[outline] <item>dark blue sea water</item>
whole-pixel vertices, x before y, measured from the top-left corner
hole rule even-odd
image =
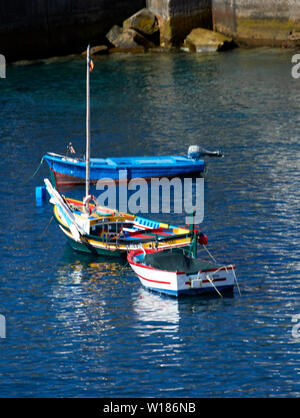
[[[193,55],[179,54],[117,55],[97,60],[92,75],[92,152],[93,156],[156,155],[185,153],[190,144],[198,144],[211,149],[221,148],[225,155],[223,160],[208,160],[205,190],[205,218],[202,226],[209,237],[209,248],[219,261],[236,263],[242,298],[236,291],[232,298],[186,298],[179,301],[145,291],[126,263],[82,255],[71,250],[62,233],[53,221],[45,232],[53,211],[47,202],[41,207],[36,207],[34,190],[49,173],[44,165],[34,178],[30,178],[46,151],[64,153],[70,139],[79,153],[84,153],[85,121],[85,63],[79,58],[46,61],[37,65],[20,64],[8,67],[6,80],[0,79],[0,209],[0,313],[6,317],[6,339],[0,339],[0,397],[283,397],[300,395],[300,339],[292,320],[300,311],[300,250],[299,246],[300,194],[299,154],[300,120],[300,81],[291,78],[291,52],[260,49],[247,51],[237,50],[229,54]],[[169,220],[174,224],[183,224],[184,216],[172,215]]]

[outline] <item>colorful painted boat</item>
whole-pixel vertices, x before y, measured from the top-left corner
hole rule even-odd
[[[79,201],[64,197],[57,192],[48,179],[45,179],[46,188],[50,196],[50,202],[54,207],[53,209],[54,217],[63,233],[66,235],[73,249],[83,252],[99,255],[119,256],[126,255],[128,251],[142,247],[148,249],[156,248],[160,250],[172,248],[189,246],[191,242],[191,233],[189,229],[177,227],[167,224],[149,220],[144,218],[124,213],[98,206],[92,203]]]
[[[77,250],[98,255],[120,256],[134,249],[141,247],[148,249],[153,248],[160,250],[177,247],[184,247],[191,244],[191,233],[189,229],[175,227],[170,225],[148,220],[140,217],[124,213],[120,213],[115,210],[99,207],[94,196],[90,195],[91,170],[90,147],[90,73],[92,66],[90,56],[90,46],[87,50],[87,96],[86,129],[87,133],[86,144],[86,161],[81,165],[85,176],[85,197],[82,202],[64,197],[53,186],[47,178],[44,182],[54,208],[54,216],[60,228],[67,237],[72,247]]]
[[[186,255],[182,249],[174,249],[163,251],[158,251],[151,249],[140,249],[129,252],[127,259],[131,267],[139,278],[142,285],[149,290],[177,297],[182,295],[217,294],[221,297],[224,292],[232,292],[236,283],[235,270],[235,266],[231,265],[223,266],[213,262],[204,262],[191,256]]]
[[[160,156],[156,157],[153,156],[149,157],[133,157],[111,158],[90,158],[90,183],[95,185],[100,178],[109,178],[117,181],[122,180],[126,177],[127,181],[133,178],[144,178],[148,179],[156,177],[171,177],[202,174],[205,169],[205,162],[202,160],[185,156]],[[82,158],[75,158],[51,153],[47,153],[43,158],[47,163],[55,177],[55,181],[58,186],[63,185],[77,185],[85,183],[86,161]]]

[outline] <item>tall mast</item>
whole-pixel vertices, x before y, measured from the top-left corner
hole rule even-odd
[[[87,70],[86,91],[87,100],[86,109],[86,187],[85,196],[89,196],[90,184],[90,45],[88,45],[87,52]]]

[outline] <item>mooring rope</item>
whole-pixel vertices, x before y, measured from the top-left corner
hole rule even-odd
[[[221,270],[225,268],[225,269],[227,273],[227,268],[230,267],[232,270],[234,277],[235,282],[238,290],[239,295],[241,296],[241,293],[237,278],[235,272],[234,266],[233,265],[229,265],[229,266],[223,266],[216,270],[214,273],[216,273]],[[204,248],[215,263],[217,263],[217,262],[208,249],[204,244],[203,246]]]
[[[43,232],[41,236],[40,235],[40,239],[42,239],[47,231],[51,223],[54,218],[54,216],[52,216],[49,222]]]
[[[128,262],[128,260],[125,265],[121,268],[120,273],[124,273],[122,272],[127,268],[125,267],[130,266]]]
[[[214,284],[213,281],[207,273],[206,277],[214,288],[220,297],[223,298],[223,295],[222,295]]]
[[[35,177],[35,176],[38,172],[44,161],[44,157],[43,156],[37,168],[33,174],[33,175],[29,177],[28,181]]]
[[[207,252],[213,261],[217,264],[217,261],[216,260],[212,255],[206,246],[207,245],[203,245],[204,248]]]

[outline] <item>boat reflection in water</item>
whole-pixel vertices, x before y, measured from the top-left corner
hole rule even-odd
[[[143,288],[139,288],[133,307],[135,312],[138,316],[139,321],[141,321],[141,327],[139,327],[139,334],[145,337],[157,332],[165,332],[176,333],[178,330],[180,317],[178,300],[162,296],[148,291]]]

